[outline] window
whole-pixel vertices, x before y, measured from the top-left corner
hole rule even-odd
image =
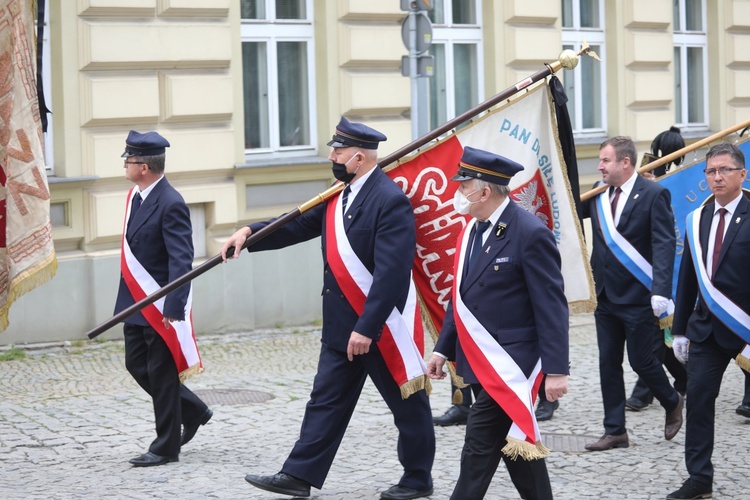
[[[675,121],[677,125],[686,130],[707,128],[708,105],[707,70],[707,39],[705,14],[706,10],[706,0],[674,0],[674,64],[675,86]]]
[[[578,66],[572,71],[566,71],[563,77],[565,90],[569,100],[568,106],[574,133],[578,137],[606,135],[606,76],[604,64],[590,57],[586,56],[580,58]],[[562,0],[562,39],[564,48],[578,52],[581,48],[581,42],[584,38],[594,51],[605,61],[604,8],[603,0]]]
[[[241,0],[242,25],[241,30],[242,45],[245,149],[248,155],[268,155],[281,152],[290,155],[311,154],[316,143],[314,99],[314,61],[312,0]]]
[[[483,91],[482,55],[481,51],[482,31],[480,22],[481,16],[481,5],[475,0],[436,0],[434,4],[434,9],[428,12],[433,25],[433,35],[429,53],[435,57],[434,74],[429,80],[430,129],[434,129],[478,104]]]
[[[188,204],[190,215],[192,230],[192,239],[194,250],[194,259],[201,259],[207,257],[206,232],[206,226],[205,219],[206,209],[204,204],[201,203],[197,204]]]

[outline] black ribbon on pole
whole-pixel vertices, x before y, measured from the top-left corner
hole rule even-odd
[[[45,8],[46,0],[37,0],[37,53],[36,81],[38,102],[41,122],[43,132],[46,133],[48,128],[48,121],[47,114],[51,112],[46,105],[46,101],[44,96],[44,92],[42,76],[43,68],[43,42],[44,36]]]

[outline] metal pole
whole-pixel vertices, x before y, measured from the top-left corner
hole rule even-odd
[[[420,112],[418,99],[419,91],[417,75],[418,69],[417,38],[417,17],[418,13],[414,10],[410,10],[408,15],[409,33],[409,52],[411,99],[411,119],[412,139],[416,139],[420,136],[419,129],[419,118]]]

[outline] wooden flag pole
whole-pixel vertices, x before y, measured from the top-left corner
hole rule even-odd
[[[587,54],[596,57],[586,42],[578,53],[571,50],[562,51],[557,61],[545,64],[545,68],[481,103],[378,161],[378,165],[382,168],[394,162],[474,117],[526,88],[563,68],[572,69],[577,65],[579,56]],[[87,335],[91,340],[125,319],[223,262],[221,254],[217,254],[202,264],[105,321],[88,332]],[[343,189],[343,184],[338,183],[291,211],[281,216],[248,237],[240,251],[261,240],[303,213],[330,199]],[[231,247],[227,253],[227,257],[231,257],[237,249]]]

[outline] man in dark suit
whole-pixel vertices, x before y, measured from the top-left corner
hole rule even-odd
[[[744,153],[733,144],[722,143],[711,148],[706,156],[706,180],[714,196],[713,201],[689,214],[686,225],[685,249],[680,266],[673,328],[674,338],[673,347],[676,358],[687,363],[688,376],[685,451],[685,462],[689,477],[680,488],[666,498],[711,498],[714,471],[711,459],[714,444],[715,406],[723,375],[730,360],[738,356],[750,339],[750,297],[748,285],[750,281],[750,268],[747,264],[750,245],[750,203],[742,193],[742,185],[747,175]]]
[[[193,333],[190,312],[190,285],[186,285],[164,297],[164,301],[149,306],[125,319],[124,328],[126,367],[136,381],[153,399],[157,438],[150,444],[149,451],[129,461],[136,467],[154,466],[177,461],[181,446],[191,440],[200,426],[208,422],[213,412],[181,382],[190,375],[203,371]],[[123,242],[122,270],[115,310],[115,315],[150,293],[190,271],[193,260],[192,230],[188,207],[179,193],[164,178],[166,140],[156,132],[140,133],[130,130],[123,155],[125,177],[136,185],[129,191]]]
[[[534,397],[545,374],[546,397],[553,402],[567,392],[567,376],[569,368],[568,309],[561,270],[561,259],[552,233],[538,218],[521,208],[510,199],[509,179],[524,167],[499,155],[466,146],[453,181],[461,181],[454,203],[457,212],[474,216],[459,237],[453,293],[437,343],[428,364],[428,374],[435,379],[445,378],[443,367],[446,359],[456,361],[457,372],[478,394],[469,412],[459,477],[451,499],[483,499],[502,457],[512,480],[522,498],[545,499],[553,497],[544,457],[548,451],[542,444],[534,415]]]
[[[272,476],[247,475],[246,480],[258,488],[282,494],[304,497],[310,496],[310,487],[322,488],[368,375],[391,410],[399,432],[398,453],[404,472],[399,482],[381,494],[383,499],[408,499],[429,496],[433,491],[431,472],[435,449],[431,412],[425,388],[429,382],[421,353],[414,341],[415,324],[421,325],[411,278],[411,269],[416,249],[415,223],[411,204],[403,192],[377,165],[377,146],[387,138],[381,133],[363,124],[350,122],[343,116],[330,143],[333,175],[346,186],[342,193],[296,218],[248,249],[252,252],[280,248],[321,236],[324,264],[322,345],[310,400],[307,404],[300,437],[279,473]],[[265,226],[269,221],[242,227],[220,249],[224,258],[229,248],[240,249],[249,235]],[[410,367],[407,381],[397,380],[394,362]],[[392,346],[397,334],[411,351],[394,354]],[[400,331],[395,321],[406,321],[409,332]]]
[[[664,435],[670,441],[678,432],[682,424],[683,398],[670,384],[659,359],[654,354],[654,345],[662,339],[658,318],[671,312],[672,281],[675,250],[674,220],[669,191],[635,173],[636,147],[629,137],[618,136],[607,140],[600,147],[598,170],[609,189],[584,205],[584,217],[591,217],[593,237],[593,250],[591,261],[598,302],[595,317],[599,354],[600,379],[604,410],[604,434],[598,441],[586,445],[587,450],[596,451],[628,447],[629,441],[625,425],[625,406],[626,398],[622,363],[626,346],[631,367],[646,384],[666,411]]]

